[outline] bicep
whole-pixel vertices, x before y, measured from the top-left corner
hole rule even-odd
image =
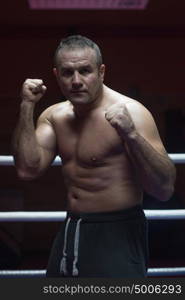
[[[38,145],[40,149],[41,156],[41,160],[42,168],[44,168],[48,166],[52,162],[56,155],[56,137],[55,132],[52,125],[51,124],[47,119],[43,120],[42,118],[38,120],[37,124],[36,133],[36,137]]]

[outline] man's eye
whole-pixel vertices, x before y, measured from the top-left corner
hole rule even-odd
[[[88,74],[91,72],[90,69],[86,68],[80,70],[80,74],[85,74],[83,75]]]
[[[62,70],[62,76],[67,77],[73,76],[71,75],[73,74],[72,71],[68,70],[64,70],[63,72]]]

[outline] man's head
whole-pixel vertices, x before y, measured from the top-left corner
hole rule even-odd
[[[55,64],[54,73],[56,77],[62,92],[67,99],[70,100],[73,105],[79,105],[88,104],[95,101],[99,96],[102,90],[104,75],[105,67],[102,63],[102,58],[100,50],[98,46],[92,41],[85,37],[77,35],[78,36],[71,36],[61,41],[55,53]]]

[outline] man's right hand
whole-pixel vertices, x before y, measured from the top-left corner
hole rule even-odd
[[[43,80],[39,79],[26,79],[24,83],[23,84],[21,92],[21,97],[24,102],[28,102],[37,103],[45,93],[47,88],[46,87],[43,83]]]

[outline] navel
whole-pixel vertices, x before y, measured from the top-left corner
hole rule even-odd
[[[73,194],[73,198],[76,200],[78,200],[78,196],[75,192],[75,194]]]
[[[94,162],[98,161],[97,160],[97,158],[95,157],[91,157],[91,161]]]

